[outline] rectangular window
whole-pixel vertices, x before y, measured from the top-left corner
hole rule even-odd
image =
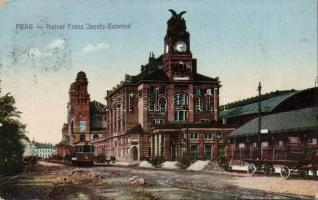
[[[161,119],[153,119],[152,122],[152,124],[157,124],[155,125],[159,124],[163,124],[163,121],[165,120]]]
[[[210,96],[206,96],[206,107],[207,111],[212,111],[212,99],[211,101],[212,97]]]
[[[289,143],[291,146],[296,146],[300,145],[300,141],[299,137],[288,137]]]
[[[205,140],[211,140],[212,138],[212,134],[210,133],[205,133]]]
[[[317,138],[311,138],[309,142],[308,140],[308,144],[315,145],[317,144]]]
[[[211,121],[208,119],[200,119],[200,122],[203,123],[209,123]]]
[[[263,148],[267,148],[268,146],[268,142],[262,142],[261,145]]]
[[[201,101],[201,97],[200,96],[196,96],[194,97],[195,103],[195,111],[199,112],[202,111]]]
[[[82,132],[86,131],[86,121],[79,121],[79,131]]]
[[[189,138],[196,140],[198,139],[198,134],[196,133],[191,133],[191,137]]]
[[[198,150],[198,145],[191,145],[191,155],[193,156],[197,156]]]
[[[212,149],[212,145],[205,145],[205,154],[206,158],[211,158],[212,154],[211,155]]]
[[[175,121],[184,121],[188,119],[188,111],[186,110],[176,110],[175,113]]]
[[[208,95],[212,95],[212,88],[211,90],[210,88],[206,90],[206,94]]]
[[[194,92],[195,95],[201,95],[201,91],[200,87],[195,87]]]
[[[245,148],[245,144],[244,143],[240,143],[239,145],[239,149],[244,149]]]
[[[222,124],[225,125],[227,124],[227,118],[223,117],[225,118],[222,118]]]

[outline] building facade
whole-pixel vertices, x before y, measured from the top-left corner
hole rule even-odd
[[[54,154],[55,156],[56,151],[55,147],[51,144],[43,143],[34,143],[35,147],[36,147],[35,150],[37,157],[44,159],[49,158],[51,158]]]
[[[21,141],[24,147],[24,150],[23,157],[37,156],[36,146],[35,146],[34,142],[27,141],[26,139],[22,139],[22,141]]]
[[[77,75],[75,82],[72,83],[69,90],[69,101],[67,105],[68,112],[67,119],[67,123],[63,124],[62,131],[62,141],[60,146],[67,145],[88,144],[92,140],[99,138],[106,134],[106,114],[105,105],[102,104],[96,101],[90,101],[90,96],[87,89],[88,81],[85,73],[81,71]]]
[[[190,35],[186,27],[186,22],[182,16],[185,12],[178,14],[171,9],[172,16],[167,23],[167,30],[164,40],[164,53],[157,58],[151,51],[147,65],[141,65],[141,72],[134,76],[126,75],[124,80],[111,90],[107,91],[107,112],[106,119],[108,132],[105,137],[92,142],[97,154],[103,153],[107,156],[115,156],[117,160],[130,162],[148,158],[161,157],[167,160],[174,160],[180,157],[189,155],[193,157],[210,159],[216,157],[220,151],[220,146],[225,147],[224,136],[234,130],[219,123],[219,88],[221,87],[219,79],[202,75],[197,72],[197,60],[193,58],[190,46]]]
[[[314,87],[299,91],[292,90],[282,93],[278,95],[271,95],[271,97],[261,100],[261,118],[259,127],[258,115],[254,112],[257,108],[254,101],[248,103],[240,102],[239,106],[222,111],[222,117],[226,117],[236,122],[243,121],[248,117],[255,116],[250,120],[243,124],[229,135],[229,141],[226,148],[228,160],[235,159],[241,160],[245,159],[264,160],[303,160],[305,155],[308,156],[305,151],[310,152],[318,149],[318,144],[318,106],[317,102],[318,96],[318,88]]]

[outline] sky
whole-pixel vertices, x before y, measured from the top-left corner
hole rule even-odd
[[[220,78],[222,86],[220,93],[220,105],[256,95],[258,82],[262,82],[262,93],[278,90],[295,89],[301,90],[313,86],[317,69],[317,0],[203,0],[195,1],[161,0],[157,1],[145,0],[132,1],[96,0],[0,0],[0,75],[2,94],[9,92],[16,98],[16,106],[22,112],[21,119],[27,126],[27,134],[29,138],[41,142],[49,142],[55,144],[60,142],[62,125],[66,122],[69,85],[75,81],[77,72],[82,70],[86,72],[89,83],[88,90],[92,99],[105,103],[106,90],[111,88],[124,79],[125,74],[138,74],[141,64],[146,64],[151,50],[157,57],[164,52],[163,40],[166,30],[166,23],[172,14],[167,9],[173,9],[179,12],[186,11],[185,18],[190,35],[192,55],[198,60],[198,72],[208,76]],[[95,24],[130,24],[130,29],[82,30],[76,29],[47,29],[47,25],[85,25],[86,23]]]

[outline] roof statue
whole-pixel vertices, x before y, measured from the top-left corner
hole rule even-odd
[[[172,13],[173,17],[176,17],[181,18],[182,15],[186,13],[186,11],[183,11],[178,14],[172,9],[170,9],[168,10]]]
[[[168,21],[168,27],[167,34],[181,34],[185,32],[186,32],[186,26],[184,18],[182,18],[182,15],[186,13],[186,11],[183,11],[178,14],[174,10],[170,9],[168,10],[171,12],[172,16]]]

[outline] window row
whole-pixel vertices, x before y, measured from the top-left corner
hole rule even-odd
[[[207,140],[211,140],[217,138],[217,134],[215,133],[204,133],[204,139]],[[194,140],[198,140],[199,138],[198,136],[200,135],[197,133],[191,133],[190,135],[190,139]]]
[[[213,155],[213,146],[211,145],[204,145],[204,156],[207,158],[211,158]],[[199,156],[199,146],[197,145],[191,145],[190,150],[191,148],[191,156],[195,157]]]

